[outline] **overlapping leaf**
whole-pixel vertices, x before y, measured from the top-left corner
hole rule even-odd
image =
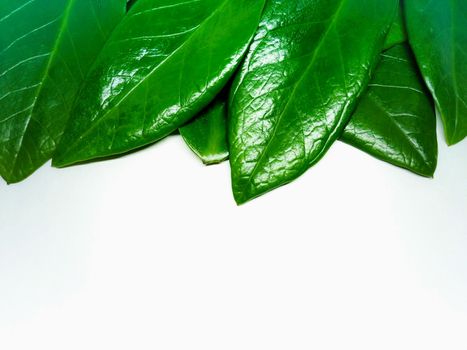
[[[242,203],[295,179],[318,161],[338,138],[376,157],[424,176],[433,176],[437,161],[436,122],[432,94],[443,119],[448,143],[455,144],[467,135],[467,1],[405,0],[400,8],[398,0],[157,0],[11,0],[0,3],[0,173],[9,183],[21,181],[54,155],[53,165],[62,166],[124,153],[157,141],[178,129],[188,145],[207,164],[222,162],[231,153],[232,176],[235,199]],[[221,92],[246,52],[247,56],[234,82],[229,99]],[[409,37],[416,59],[407,43],[406,20]]]
[[[264,0],[201,0],[191,1],[169,0],[160,1],[138,0],[131,8],[127,16],[116,29],[101,53],[79,96],[79,102],[74,107],[71,118],[54,159],[54,166],[64,166],[83,161],[123,153],[153,142],[171,133],[190,119],[210,103],[227,81],[240,61],[257,27],[264,5]]]
[[[407,41],[407,35],[404,16],[403,7],[399,6],[398,12],[386,38],[386,41],[384,47],[385,50],[390,48],[396,45],[404,43]]]
[[[9,0],[0,2],[0,175],[9,183],[20,181],[27,177],[50,158],[61,135],[72,103],[81,83],[110,32],[125,13],[126,0],[104,0],[96,2],[92,0]]]
[[[227,139],[227,104],[225,95],[221,95],[204,111],[193,121],[179,129],[180,133],[186,143],[199,158],[207,165],[220,163],[228,158],[229,154]]]
[[[358,98],[366,86],[396,12],[398,0],[311,0],[295,2],[274,0],[270,1],[251,49],[234,89],[230,109],[230,128],[229,133],[234,196],[239,204],[295,179],[321,158],[344,129]]]
[[[405,6],[409,40],[418,62],[419,66],[428,86],[434,97],[444,123],[446,137],[448,144],[454,144],[467,137],[467,0],[405,0]]]
[[[407,45],[398,45],[382,54],[382,59],[369,86],[368,90],[362,98],[355,113],[343,133],[342,140],[380,159],[428,177],[432,176],[436,168],[437,158],[436,121],[434,107],[431,99],[423,84],[413,57]]]
[[[405,43],[393,47],[381,55],[381,59],[367,90],[360,100],[356,110],[340,139],[361,150],[382,160],[409,170],[423,176],[432,177],[437,166],[437,146],[435,113],[432,100],[423,82],[410,49]],[[225,125],[221,121],[222,116],[215,113],[202,115],[180,132],[189,145],[200,158],[205,161],[217,155],[222,155],[218,159],[223,160],[228,154],[225,148]],[[220,112],[221,101],[217,101],[219,108],[212,110]]]

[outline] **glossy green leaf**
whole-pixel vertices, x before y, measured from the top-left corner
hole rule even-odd
[[[432,93],[443,120],[447,142],[451,144],[458,143],[467,136],[467,0],[405,0],[406,17],[409,40],[422,73],[429,88]]]
[[[72,103],[81,83],[110,32],[125,13],[125,0],[105,0],[97,2],[92,0],[9,0],[0,2],[0,175],[9,183],[20,181],[27,177],[50,158],[61,135]]]
[[[215,103],[207,110],[202,113],[197,119],[179,130],[187,144],[193,151],[204,163],[209,164],[212,162],[217,163],[228,159],[229,151],[228,152],[225,117],[223,116],[226,97],[222,95],[217,98]],[[407,39],[403,17],[402,8],[399,6],[399,10],[386,38],[385,49],[393,47],[401,43],[405,43]],[[414,77],[414,69],[417,70],[417,66],[413,67],[409,62],[405,62],[396,69],[408,72],[408,80],[411,86],[416,88],[420,87],[419,81]],[[372,118],[366,118],[364,123],[358,123],[361,128],[366,127],[365,134],[373,134],[377,135],[379,130],[373,131]],[[387,116],[387,113],[375,113],[375,127],[378,128]],[[358,135],[352,135],[352,128],[347,127],[345,136],[354,136],[345,138],[351,144],[353,138],[360,142]],[[392,160],[391,155],[381,155],[376,154],[385,160]],[[377,69],[379,70],[384,69],[385,72],[389,70],[386,63]],[[367,147],[366,151],[371,154],[377,153],[377,151]],[[385,138],[386,142],[391,143],[393,139]],[[367,92],[363,100],[370,98]],[[410,168],[410,164],[405,164],[402,166]],[[355,146],[360,147],[360,143],[356,142]],[[395,143],[394,147],[398,147],[396,138]],[[396,158],[395,161],[400,163],[400,159]],[[428,104],[421,104],[425,108]],[[381,76],[381,71],[376,73]],[[387,149],[393,148],[386,145]],[[419,113],[423,114],[423,110]]]
[[[407,45],[397,45],[381,55],[382,59],[367,90],[360,100],[356,111],[344,131],[341,140],[379,159],[409,170],[420,175],[429,177],[433,176],[437,163],[437,150],[436,121],[434,107],[431,99],[418,72],[418,68],[411,52]],[[226,144],[226,127],[222,109],[223,99],[219,98],[216,103],[217,108],[212,107],[209,111],[196,120],[180,130],[182,135],[189,146],[205,163],[209,163],[214,158],[216,162],[228,159],[228,150]]]
[[[179,129],[181,135],[186,143],[197,156],[202,160],[205,165],[217,164],[227,159],[229,154],[227,139],[227,103],[225,97],[221,95],[204,111],[195,120]]]
[[[397,0],[325,0],[283,1],[276,0],[269,2],[255,39],[239,77],[234,85],[230,106],[229,129],[233,190],[237,202],[242,203],[295,179],[320,159],[342,132],[350,117],[355,103],[368,82],[371,71],[377,62],[388,30],[394,18],[398,4]]]
[[[437,162],[437,150],[436,117],[433,103],[425,87],[412,54],[407,45],[398,45],[382,54],[382,59],[369,86],[368,90],[362,98],[351,120],[347,126],[342,136],[342,140],[380,159],[412,171],[418,174],[429,177],[433,176]]]
[[[226,127],[225,118],[222,116],[223,110],[220,105],[225,105],[226,97],[222,95],[217,98],[215,103],[209,109],[205,111],[194,121],[179,130],[187,144],[200,159],[206,164],[210,164],[212,159],[217,163],[227,159],[229,154],[227,143]],[[385,49],[407,41],[405,26],[403,19],[402,7],[399,7],[399,10],[386,38]],[[366,126],[372,127],[370,118]],[[371,128],[366,132],[371,133]]]
[[[407,40],[407,35],[405,26],[405,22],[403,10],[402,6],[400,6],[395,20],[392,25],[386,38],[386,43],[385,41],[384,49],[388,49],[396,45],[405,43]]]
[[[264,6],[264,0],[199,0],[195,1],[165,0],[158,1],[138,0],[131,8],[126,17],[115,30],[101,54],[82,90],[54,159],[54,166],[64,166],[79,162],[123,153],[154,142],[168,135],[188,121],[208,105],[225,85],[243,56],[256,29]]]

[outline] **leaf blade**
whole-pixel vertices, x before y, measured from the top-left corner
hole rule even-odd
[[[185,142],[196,155],[201,159],[204,164],[209,165],[221,163],[227,159],[229,155],[227,136],[227,103],[225,97],[221,95],[204,111],[193,121],[179,129],[181,135]]]
[[[229,135],[231,156],[233,191],[236,201],[240,204],[293,180],[302,174],[322,157],[341,133],[350,116],[352,108],[367,82],[369,74],[383,45],[385,37],[394,17],[397,5],[397,1],[343,1],[304,1],[297,4],[278,1],[270,2],[255,40],[240,75],[235,84],[231,98]],[[367,20],[361,21],[363,15]]]
[[[69,107],[78,89],[80,81],[91,66],[96,53],[115,23],[124,14],[125,0],[113,1],[108,0],[97,3],[93,1],[58,0],[53,2],[42,0],[34,1],[14,1],[0,4],[0,12],[3,16],[0,25],[2,36],[0,40],[0,86],[0,108],[3,116],[0,121],[0,142],[3,146],[0,151],[0,174],[9,183],[19,182],[30,175],[50,158],[61,135],[68,115]],[[81,34],[84,32],[94,33],[92,40]],[[76,49],[86,44],[86,49]]]
[[[343,134],[341,140],[379,159],[426,177],[432,177],[435,171],[437,163],[437,149],[436,118],[433,104],[418,72],[417,66],[410,50],[407,45],[397,45],[382,54],[382,59],[370,84],[368,90],[360,101],[358,106]]]
[[[200,0],[189,2],[170,0],[156,6],[154,2],[139,0],[131,8],[127,17],[116,30],[108,47],[102,53],[93,76],[85,85],[81,98],[86,104],[77,105],[53,162],[54,166],[62,167],[78,162],[120,154],[139,148],[163,138],[181,126],[204,108],[224,86],[242,57],[257,24],[264,2],[251,0],[234,1]],[[127,58],[119,56],[124,47],[139,59],[138,64],[128,65]],[[121,45],[124,40],[138,40],[133,46]],[[150,49],[145,40],[152,41]],[[106,75],[106,71],[118,73]]]
[[[409,41],[417,59],[420,69],[433,96],[444,123],[446,139],[449,145],[453,145],[463,140],[467,135],[467,84],[467,34],[467,3],[463,1],[439,1],[435,2],[427,0],[405,0],[405,7]]]

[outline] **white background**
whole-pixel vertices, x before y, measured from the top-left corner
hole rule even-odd
[[[449,149],[440,141],[440,164],[435,180],[421,178],[401,169],[387,165],[339,142],[321,163],[296,182],[241,207],[235,205],[231,195],[228,164],[206,168],[186,149],[179,138],[172,137],[151,148],[121,159],[61,170],[45,167],[25,182],[11,186],[0,184],[0,350],[29,349],[118,349],[199,350],[402,349],[467,349],[467,141]]]

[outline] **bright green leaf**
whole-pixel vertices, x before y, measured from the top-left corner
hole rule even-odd
[[[116,29],[98,59],[88,79],[82,87],[78,102],[75,106],[53,162],[54,166],[64,166],[79,162],[120,154],[152,143],[170,134],[192,118],[210,103],[227,82],[242,58],[257,27],[264,5],[264,0],[203,0],[191,1],[169,0],[158,1],[138,0],[131,8],[126,17]]]
[[[224,96],[221,95],[205,110],[193,121],[180,128],[180,134],[186,143],[199,158],[207,165],[219,163],[227,159],[229,154],[227,140],[227,104]]]
[[[452,145],[459,142],[467,136],[467,0],[405,0],[406,16],[409,40],[427,85],[432,93],[443,120],[447,142]]]
[[[61,135],[69,113],[70,107],[82,81],[86,75],[109,33],[125,13],[126,0],[105,0],[101,1],[85,0],[1,0],[0,5],[0,174],[8,183],[21,181],[32,173],[50,158]]]
[[[436,169],[437,157],[436,118],[433,103],[425,87],[410,49],[405,45],[398,45],[382,54],[382,59],[369,86],[368,90],[360,101],[357,109],[342,136],[342,140],[378,158],[421,175],[431,177]]]
[[[259,29],[238,79],[234,85],[230,106],[230,119],[229,135],[231,156],[233,191],[237,202],[242,203],[295,179],[320,159],[342,132],[350,117],[356,102],[368,83],[371,71],[377,62],[387,33],[396,13],[398,0],[322,0],[288,1],[273,0],[269,2]]]

